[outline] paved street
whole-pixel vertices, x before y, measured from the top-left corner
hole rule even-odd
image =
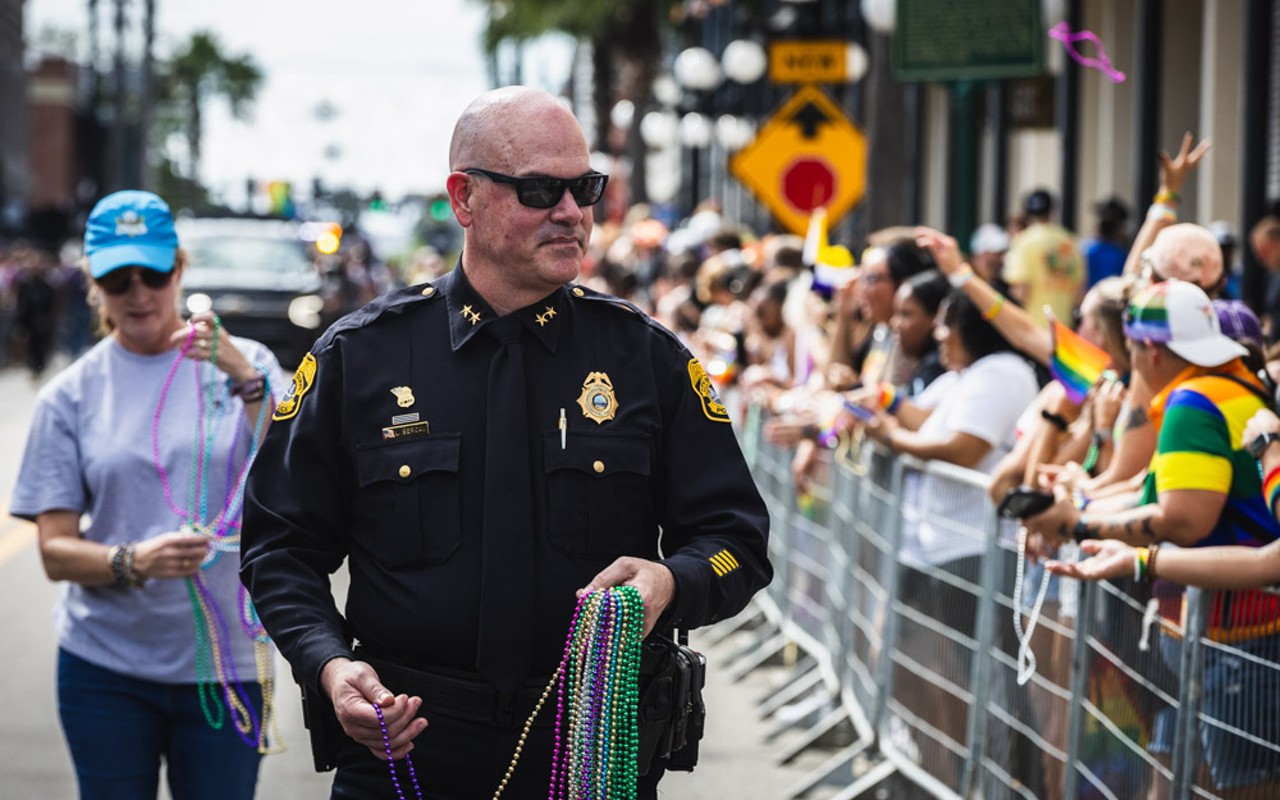
[[[57,800],[76,797],[74,780],[56,715],[53,669],[56,645],[52,629],[51,613],[58,589],[44,577],[35,545],[34,526],[8,517],[8,501],[16,474],[35,388],[23,372],[9,369],[0,373],[0,538],[0,638],[4,641],[4,667],[0,674],[0,778],[0,800]],[[738,644],[734,638],[707,652],[710,660],[708,734],[703,743],[701,763],[695,773],[670,775],[663,783],[665,797],[701,799],[777,800],[800,774],[800,767],[776,768],[770,754],[778,748],[763,742],[766,725],[757,718],[756,701],[778,677],[771,671],[754,674],[738,684],[730,683],[717,668]],[[276,694],[281,732],[289,751],[264,759],[258,793],[261,798],[327,798],[329,776],[313,773],[296,689],[281,661],[276,668],[281,680]]]

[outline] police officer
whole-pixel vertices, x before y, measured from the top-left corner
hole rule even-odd
[[[402,757],[409,756],[424,795],[435,798],[491,797],[510,761],[527,715],[561,659],[577,596],[587,590],[623,585],[637,586],[645,606],[645,633],[699,626],[735,615],[773,575],[766,556],[767,514],[733,435],[728,415],[697,360],[670,334],[627,303],[574,286],[607,178],[592,171],[581,126],[553,95],[511,86],[478,97],[458,119],[450,149],[449,198],[466,237],[458,268],[433,283],[391,292],[335,324],[314,344],[280,405],[249,480],[242,545],[242,576],[261,618],[307,695],[330,699],[343,734],[329,760],[337,766],[333,797],[395,797],[386,759],[389,748],[406,796],[413,796]],[[532,727],[505,797],[524,798],[547,792],[555,709],[545,709]],[[334,606],[328,578],[346,559],[351,575],[345,616]],[[640,797],[655,797],[660,764],[640,779]]]

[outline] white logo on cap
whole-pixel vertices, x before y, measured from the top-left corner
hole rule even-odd
[[[115,232],[117,236],[127,236],[131,237],[144,235],[148,233],[148,229],[142,216],[135,211],[130,210],[126,212],[117,218]]]

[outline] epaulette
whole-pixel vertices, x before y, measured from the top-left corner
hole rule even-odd
[[[686,348],[677,336],[643,310],[631,302],[621,298],[571,283],[568,287],[571,296],[578,300],[601,303],[608,307],[624,310],[656,331],[661,333],[682,350]]]
[[[401,288],[380,295],[363,306],[345,315],[334,322],[316,342],[317,347],[325,346],[339,333],[367,326],[389,312],[400,313],[409,305],[433,299],[440,294],[432,284],[426,283]]]

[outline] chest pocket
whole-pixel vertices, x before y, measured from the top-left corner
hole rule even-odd
[[[549,537],[556,548],[571,556],[609,558],[623,555],[650,556],[656,551],[656,538],[649,494],[650,448],[648,439],[641,435],[568,432],[566,446],[562,448],[558,431],[545,434],[544,448],[548,491]]]
[[[356,455],[356,470],[361,496],[355,505],[353,527],[361,544],[366,543],[373,556],[387,568],[410,567],[437,564],[448,560],[461,543],[459,470],[461,433],[430,435],[358,449]]]

